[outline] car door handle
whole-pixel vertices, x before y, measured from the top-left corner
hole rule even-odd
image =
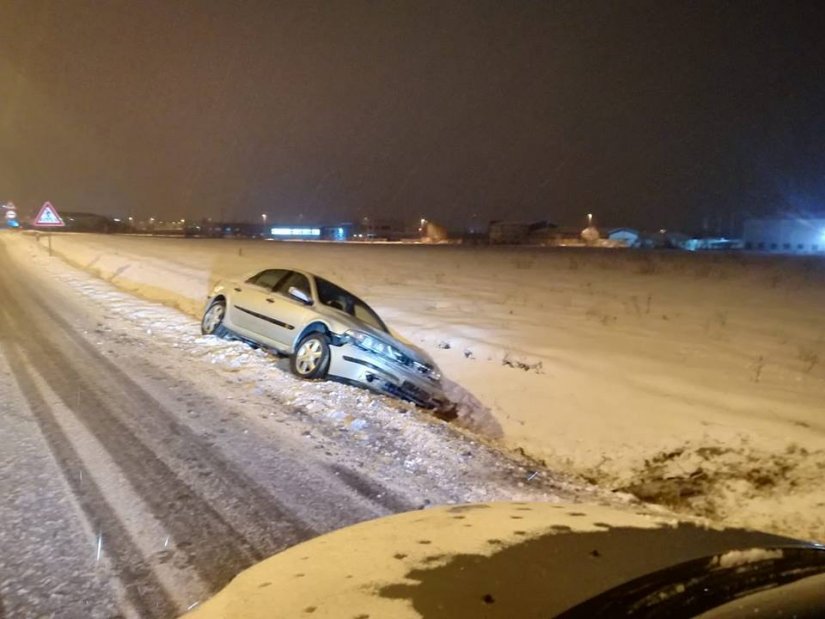
[[[269,303],[274,303],[274,300],[272,298],[268,298],[265,300]]]
[[[242,292],[242,289],[237,287],[236,288],[235,286],[234,291],[238,292]]]

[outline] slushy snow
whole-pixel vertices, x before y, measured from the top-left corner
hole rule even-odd
[[[461,408],[459,424],[510,449],[521,451],[557,470],[576,474],[612,490],[623,490],[686,513],[807,538],[825,539],[825,492],[821,483],[825,462],[825,262],[811,258],[640,252],[613,250],[416,246],[179,239],[66,234],[53,237],[55,255],[133,294],[179,309],[191,323],[200,317],[206,296],[216,281],[271,266],[295,266],[320,274],[352,290],[371,304],[392,328],[430,353],[442,369]],[[260,354],[250,350],[231,359],[239,370],[260,361]],[[359,426],[357,408],[337,412]],[[239,346],[214,340],[203,347]],[[323,400],[323,388],[300,386],[301,392],[317,390]]]

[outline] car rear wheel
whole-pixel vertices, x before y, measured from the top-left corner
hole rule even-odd
[[[225,336],[227,331],[223,324],[226,312],[226,302],[222,299],[217,299],[209,306],[204,314],[201,324],[201,331],[203,335],[215,335],[219,337]]]
[[[323,333],[311,333],[301,340],[290,360],[290,365],[293,373],[302,378],[311,379],[325,377],[329,368],[330,358],[329,340]]]

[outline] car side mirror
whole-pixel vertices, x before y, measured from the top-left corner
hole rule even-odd
[[[293,286],[288,289],[288,295],[297,300],[307,305],[312,304],[312,300],[305,292]]]

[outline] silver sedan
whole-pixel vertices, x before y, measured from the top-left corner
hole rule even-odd
[[[452,407],[442,388],[440,370],[425,352],[393,335],[378,315],[364,302],[349,292],[325,279],[304,271],[274,268],[261,271],[243,280],[218,282],[208,297],[201,325],[202,334],[219,336],[232,335],[290,357],[290,367],[297,376],[308,379],[333,378],[404,399],[421,406],[449,414]]]

